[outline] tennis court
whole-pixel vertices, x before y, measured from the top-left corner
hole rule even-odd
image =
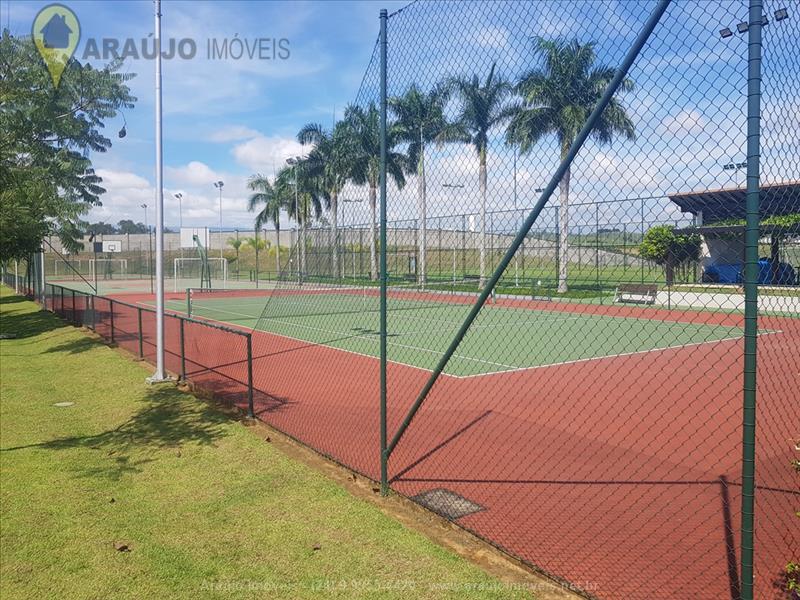
[[[470,377],[713,343],[742,337],[741,328],[730,324],[685,322],[663,319],[653,310],[653,318],[532,309],[501,301],[487,306],[447,366],[446,374],[455,377]],[[379,318],[378,291],[374,288],[312,288],[304,289],[192,291],[189,311],[193,317],[229,323],[375,358],[379,357]],[[391,292],[388,302],[389,316],[389,358],[391,362],[431,370],[444,352],[467,313],[472,296],[442,292],[399,289]],[[169,300],[166,308],[179,312],[187,312],[187,300]],[[585,332],[602,331],[603,335],[558,335],[565,330]],[[504,343],[512,333],[516,344]]]

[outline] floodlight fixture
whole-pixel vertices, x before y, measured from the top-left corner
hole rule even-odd
[[[737,24],[737,31],[741,34],[742,34],[747,32],[749,28],[749,24],[746,22],[741,22]]]
[[[774,18],[776,22],[778,22],[784,20],[789,17],[788,16],[788,11],[786,8],[782,8],[777,10],[774,12]]]
[[[721,38],[727,38],[732,37],[733,33],[728,27],[724,28],[719,31]]]

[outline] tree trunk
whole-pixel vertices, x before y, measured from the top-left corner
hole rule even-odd
[[[280,255],[281,246],[280,243],[280,226],[278,222],[275,223],[276,231],[276,243],[277,247],[276,256],[276,264],[277,272],[276,277],[280,277],[281,268]]]
[[[377,190],[375,186],[370,186],[369,195],[369,200],[371,217],[370,236],[370,270],[371,278],[373,281],[377,280],[377,267],[376,244],[376,202]]]
[[[479,183],[481,199],[480,216],[479,251],[480,268],[479,285],[481,289],[486,285],[486,215],[487,193],[487,178],[486,149],[484,148],[480,151],[479,162]]]
[[[569,194],[571,171],[572,170],[568,169],[559,183],[559,194],[560,198],[559,217],[559,245],[558,250],[559,262],[558,285],[558,293],[564,293],[568,291],[568,265],[569,243],[568,239],[569,227]],[[569,145],[562,145],[561,160],[564,160],[569,149]]]
[[[339,257],[338,252],[339,244],[337,220],[338,222],[338,193],[333,193],[331,200],[331,218],[333,239],[332,258],[332,277],[336,279],[340,277],[339,268]]]
[[[300,242],[300,281],[302,282],[306,272],[306,220],[305,207],[303,210],[303,216],[301,224],[299,244]]]
[[[422,146],[417,167],[418,195],[419,237],[418,262],[417,267],[418,283],[421,287],[425,287],[427,276],[427,261],[426,252],[427,244],[426,240],[427,236],[426,176],[425,172],[424,155],[424,146]]]

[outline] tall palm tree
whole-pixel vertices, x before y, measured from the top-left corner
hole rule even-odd
[[[482,82],[477,74],[470,77],[457,77],[448,81],[448,87],[459,101],[459,109],[455,120],[446,126],[437,138],[438,142],[459,142],[471,145],[476,151],[479,162],[479,185],[481,198],[479,243],[480,265],[479,287],[484,287],[486,282],[486,241],[487,175],[487,162],[489,137],[493,129],[506,123],[513,115],[516,109],[509,101],[513,91],[512,84],[497,74],[495,62]]]
[[[371,216],[370,238],[371,280],[377,280],[376,230],[377,226],[376,204],[380,173],[380,115],[375,103],[371,103],[365,108],[351,104],[346,108],[344,120],[349,142],[349,178],[357,185],[367,185],[369,189],[369,201]],[[386,171],[399,190],[405,186],[404,168],[406,160],[404,155],[392,150],[396,142],[396,135],[392,128],[387,126],[387,154]]]
[[[332,257],[332,277],[339,277],[338,234],[338,205],[339,195],[348,179],[349,161],[348,163],[349,138],[346,124],[341,120],[331,131],[325,130],[320,124],[310,123],[301,128],[296,138],[302,144],[312,144],[313,148],[309,153],[305,162],[306,169],[305,174],[314,180],[320,203],[330,212],[333,238]]]
[[[388,102],[396,118],[394,126],[398,143],[407,143],[407,173],[416,175],[417,181],[419,236],[419,256],[418,283],[424,286],[426,282],[427,195],[425,161],[426,145],[435,141],[446,128],[447,122],[444,111],[450,93],[446,86],[438,85],[428,92],[421,91],[416,84],[412,84],[402,96],[390,98]]]
[[[248,209],[251,213],[256,210],[258,206],[262,206],[261,210],[257,213],[255,221],[255,229],[259,230],[269,223],[273,223],[276,233],[277,248],[276,255],[276,265],[278,276],[281,272],[280,255],[280,211],[286,207],[286,199],[275,189],[266,176],[257,174],[250,177],[248,181],[248,188],[253,191],[248,200]]]
[[[319,219],[322,214],[322,206],[315,180],[307,175],[308,168],[307,159],[302,159],[291,166],[283,167],[276,176],[274,186],[275,193],[280,197],[289,217],[297,222],[301,228],[297,244],[298,250],[299,274],[306,273],[306,233],[308,226],[313,219]]]
[[[236,274],[237,280],[239,279],[240,269],[240,260],[239,262],[240,254],[240,249],[243,241],[237,237],[232,237],[227,240],[227,244],[232,247],[235,251],[236,261]]]
[[[559,144],[561,161],[565,158],[578,133],[615,74],[615,68],[596,63],[595,42],[582,44],[576,39],[569,41],[561,39],[551,40],[538,37],[533,39],[535,56],[541,61],[540,65],[523,74],[516,85],[516,90],[522,98],[523,105],[511,121],[507,131],[507,142],[519,145],[520,153],[526,153],[543,138],[554,134]],[[633,122],[617,98],[613,98],[592,131],[592,137],[601,144],[610,144],[617,135],[630,140],[636,139]],[[569,169],[559,183],[560,208],[559,213],[559,277],[558,292],[568,292],[568,268],[569,198],[571,174]],[[633,80],[625,79],[618,90],[623,93],[634,89]]]

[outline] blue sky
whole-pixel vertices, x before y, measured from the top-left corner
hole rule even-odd
[[[335,109],[340,116],[345,104],[354,98],[377,38],[379,8],[398,8],[406,2],[162,2],[162,37],[195,38],[199,57],[193,60],[163,60],[164,156],[166,193],[184,192],[183,224],[218,224],[217,196],[211,182],[224,180],[224,225],[247,226],[252,218],[244,211],[245,181],[254,172],[272,173],[273,162],[278,169],[284,157],[298,152],[299,146],[292,140],[298,129],[309,121],[331,124]],[[154,161],[154,61],[129,60],[124,68],[138,75],[130,84],[138,99],[135,109],[126,113],[128,137],[120,140],[115,135],[123,122],[121,118],[107,124],[114,146],[107,154],[91,156],[97,170],[103,175],[108,192],[103,199],[103,207],[92,212],[91,218],[115,222],[122,218],[143,219],[142,203],[153,204]],[[77,14],[83,32],[77,54],[83,53],[87,38],[134,38],[139,43],[153,31],[153,3],[149,1],[67,1],[63,2]],[[288,38],[291,57],[284,61],[251,59],[206,60],[206,40],[234,39]],[[14,35],[28,35],[35,14],[50,2],[1,1],[2,27],[8,26]],[[166,223],[178,224],[177,203],[166,202]]]
[[[366,70],[372,98],[378,78],[374,63],[368,71],[377,36],[379,8],[395,11],[407,2],[163,2],[163,38],[196,39],[198,58],[163,62],[165,198],[166,225],[178,225],[177,191],[183,193],[183,225],[218,226],[218,195],[211,183],[223,179],[223,226],[249,228],[253,217],[245,211],[248,175],[259,172],[270,175],[289,157],[304,151],[293,137],[303,124],[317,121],[328,127],[356,97]],[[735,186],[735,180],[721,165],[745,159],[746,35],[720,39],[719,27],[732,27],[748,13],[744,0],[710,0],[673,3],[629,73],[636,84],[622,99],[635,124],[638,139],[601,146],[588,141],[573,167],[571,198],[575,225],[597,218],[593,208],[582,214],[581,203],[614,200],[603,220],[617,223],[631,218],[631,206],[619,199],[648,197],[654,219],[681,215],[663,196],[676,192]],[[427,89],[449,74],[485,74],[495,61],[499,72],[511,80],[537,63],[530,50],[530,36],[563,36],[596,43],[598,62],[617,67],[655,3],[651,0],[607,0],[603,2],[417,2],[390,18],[389,94],[401,93],[412,80]],[[114,223],[123,218],[144,219],[141,203],[147,203],[153,219],[154,177],[153,61],[129,60],[124,68],[139,75],[131,82],[138,105],[126,114],[128,137],[116,139],[122,118],[108,124],[114,148],[92,158],[108,192],[89,218]],[[800,180],[800,64],[797,60],[800,14],[792,14],[786,22],[770,24],[764,34],[763,181]],[[489,157],[489,211],[514,207],[513,180],[518,181],[518,206],[530,206],[558,163],[558,149],[552,136],[540,142],[528,156],[520,156],[516,168],[499,130],[491,141]],[[476,211],[479,205],[476,153],[466,146],[452,145],[428,150],[428,217]],[[146,39],[154,27],[151,0],[103,2],[65,2],[76,12],[82,27],[81,53],[88,38]],[[206,60],[206,41],[237,38],[251,41],[260,38],[288,38],[291,55],[288,60]],[[14,34],[28,35],[33,17],[46,2],[0,1],[0,17]],[[402,193],[390,188],[389,219],[413,219],[416,215],[416,186],[412,176]],[[366,203],[348,204],[349,218],[362,223],[368,218]],[[767,13],[784,4],[784,0],[765,0]],[[365,190],[347,189],[345,196],[364,198]],[[444,185],[455,182],[464,185],[456,191]]]

